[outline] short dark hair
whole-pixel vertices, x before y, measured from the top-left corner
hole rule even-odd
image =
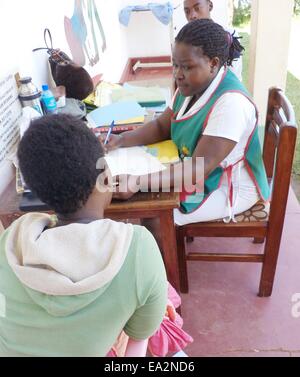
[[[225,28],[210,19],[197,19],[186,24],[179,33],[176,38],[176,42],[182,42],[197,47],[201,47],[204,54],[210,58],[219,57],[221,66],[225,65],[231,66],[233,61],[238,59],[241,55],[244,48],[240,43],[238,38],[223,29]]]
[[[33,121],[21,141],[18,150],[18,156],[21,172],[27,185],[42,201],[48,205],[59,214],[70,214],[74,213],[81,208],[86,203],[96,184],[97,178],[100,173],[96,168],[98,159],[104,156],[104,151],[102,146],[92,131],[88,128],[84,122],[70,115],[48,115]]]

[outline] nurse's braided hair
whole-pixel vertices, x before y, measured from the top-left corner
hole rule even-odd
[[[231,66],[233,61],[239,59],[244,48],[239,42],[239,38],[234,36],[235,33],[231,34],[223,29],[223,27],[210,19],[198,19],[190,22],[182,28],[176,38],[176,42],[182,42],[194,46],[202,48],[204,54],[210,58],[219,57],[221,66],[226,65]]]

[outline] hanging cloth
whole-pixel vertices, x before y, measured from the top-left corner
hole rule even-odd
[[[152,3],[148,3],[148,5],[144,5],[128,6],[122,9],[119,14],[119,20],[121,24],[127,27],[129,24],[131,13],[135,11],[151,11],[158,20],[165,25],[168,25],[171,21],[173,16],[173,12],[174,10],[173,5],[169,2],[163,4]]]

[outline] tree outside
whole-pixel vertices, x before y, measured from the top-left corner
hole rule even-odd
[[[234,13],[233,16],[233,25],[236,26],[241,26],[241,25],[249,23],[251,18],[251,0],[230,0],[233,4]]]
[[[252,0],[229,0],[229,8],[233,10],[233,15],[232,20],[234,26],[238,26],[239,27],[250,22],[251,16],[251,4]],[[296,15],[300,15],[300,0],[294,0],[294,14]]]
[[[300,14],[300,0],[295,0],[294,11],[295,14],[298,15]]]

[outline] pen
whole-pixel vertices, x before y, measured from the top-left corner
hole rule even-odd
[[[115,122],[113,121],[109,128],[109,130],[105,141],[104,144],[105,145],[108,143],[110,136],[115,125]]]

